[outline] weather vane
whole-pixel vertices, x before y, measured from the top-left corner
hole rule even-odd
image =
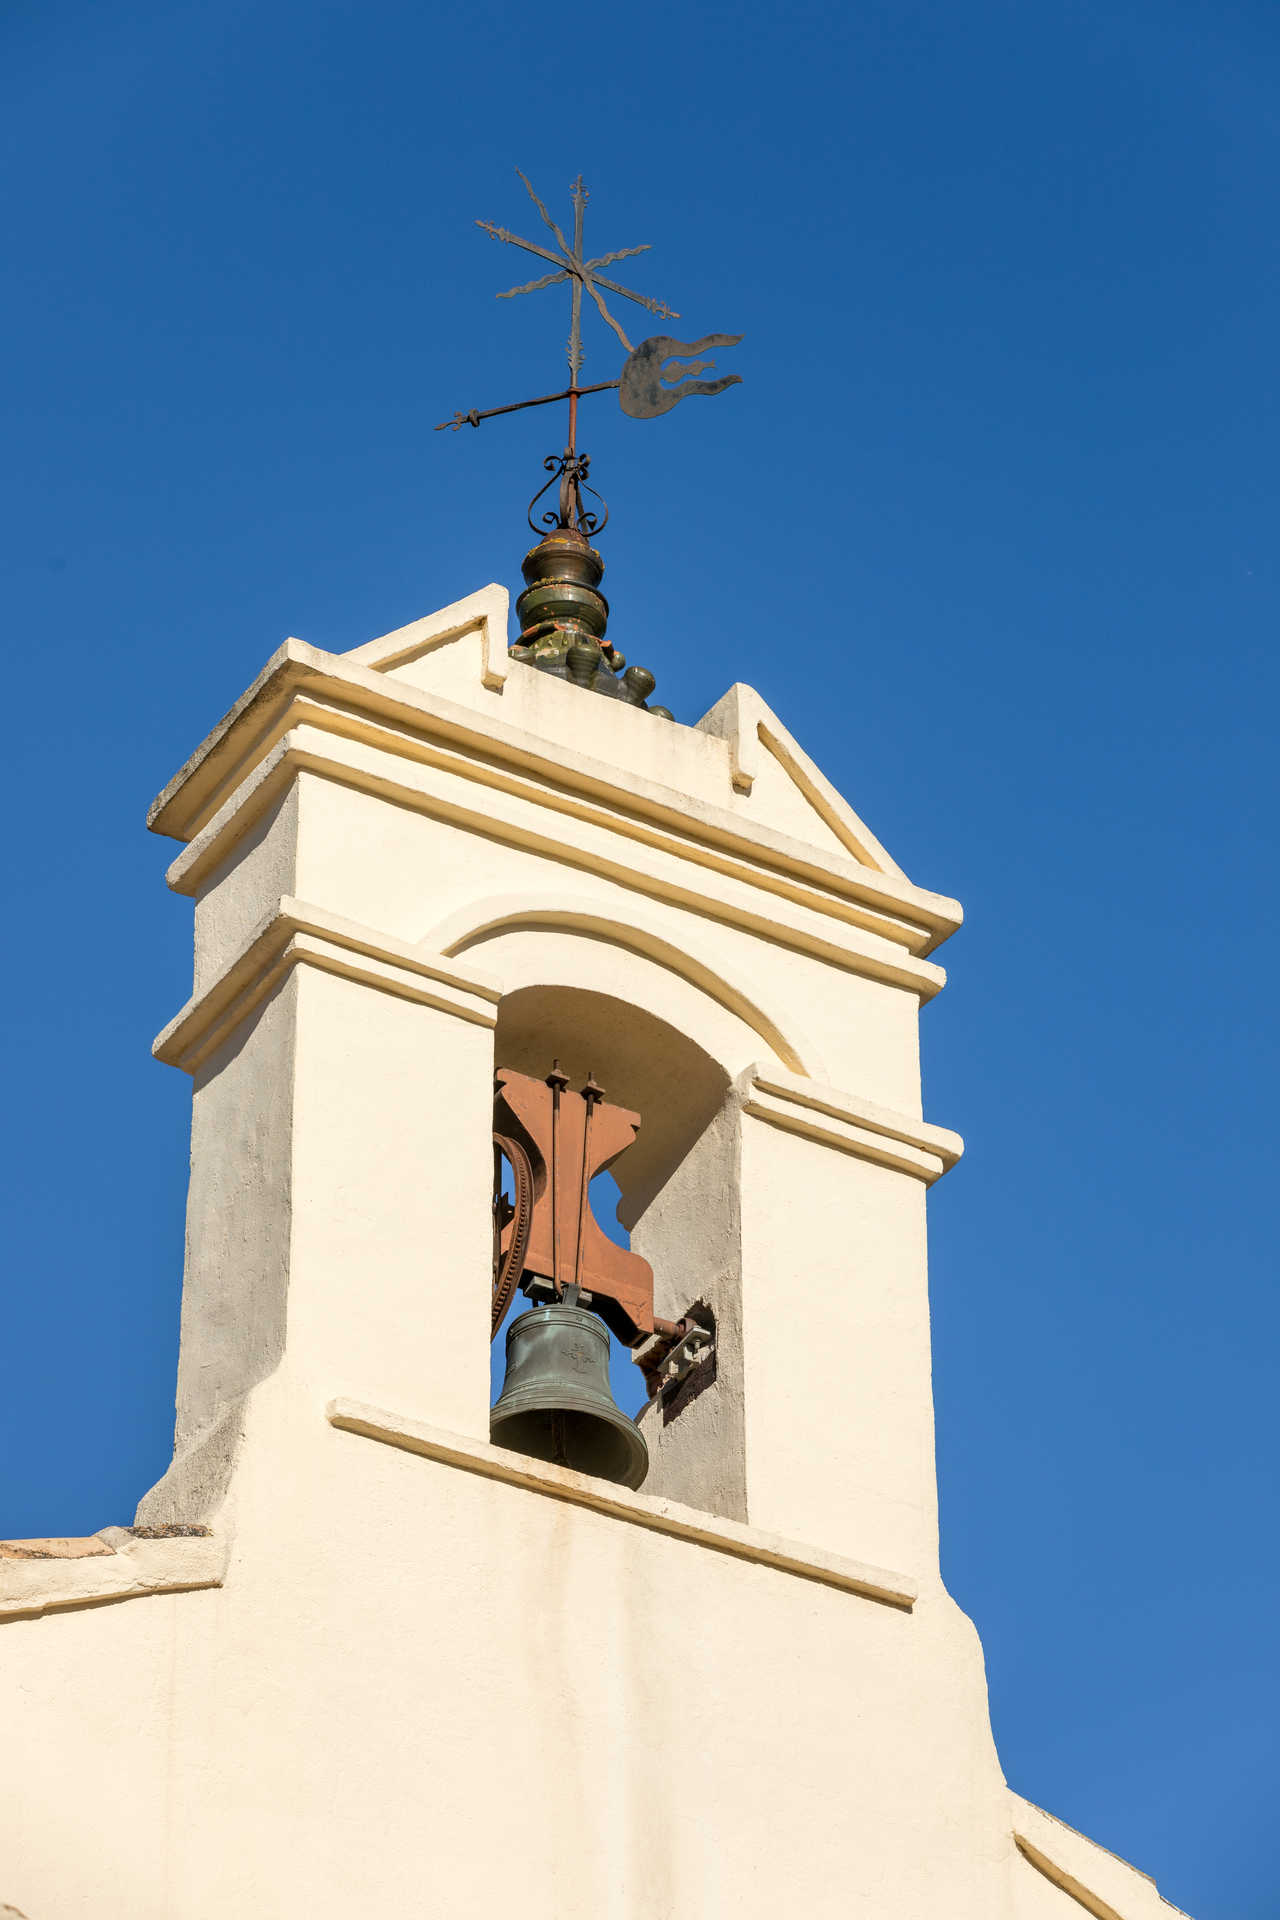
[[[572,247],[524,172],[516,170],[555,243],[554,249],[524,239],[490,221],[480,220],[475,224],[502,243],[516,247],[550,264],[552,271],[496,296],[503,300],[568,282],[570,290],[570,330],[567,344],[568,388],[495,408],[459,412],[436,429],[478,427],[482,420],[563,400],[568,402],[567,444],[563,454],[543,461],[551,476],[530,504],[530,524],[535,532],[555,527],[593,537],[607,521],[607,506],[599,514],[583,506],[582,489],[600,498],[587,484],[590,458],[577,450],[578,402],[586,395],[617,389],[623,411],[633,418],[656,418],[690,395],[712,396],[741,381],[737,373],[706,381],[696,377],[714,368],[714,361],[678,359],[739,343],[742,335],[712,334],[687,344],[664,334],[647,338],[634,347],[605,301],[602,288],[666,320],[681,317],[663,302],[632,290],[605,276],[601,269],[649,250],[648,244],[620,249],[588,260],[584,256],[584,223],[588,191],[580,175],[570,189],[574,212]],[[583,293],[587,294],[628,355],[619,378],[586,386],[579,384],[584,360],[582,328]],[[533,507],[559,479],[559,513],[543,512],[540,524],[533,519]]]
[[[690,395],[715,395],[741,380],[735,373],[707,381],[697,377],[714,369],[714,361],[689,357],[740,342],[742,335],[712,334],[687,344],[667,335],[653,335],[634,347],[603,297],[606,291],[666,320],[680,318],[668,305],[607,278],[602,270],[650,249],[644,244],[585,258],[584,223],[588,192],[580,175],[570,190],[574,211],[572,246],[525,175],[516,169],[554,243],[554,247],[526,240],[486,220],[475,222],[484,232],[547,263],[552,271],[496,296],[504,300],[566,283],[570,292],[570,328],[567,345],[568,388],[502,406],[456,413],[436,429],[478,427],[482,420],[560,401],[568,401],[567,443],[563,452],[543,459],[548,477],[528,507],[529,526],[541,538],[521,563],[526,586],[515,603],[522,631],[510,650],[512,658],[580,686],[670,719],[670,709],[648,703],[656,681],[647,668],[631,665],[605,635],[610,607],[599,589],[605,565],[592,543],[608,521],[608,507],[588,481],[590,458],[577,450],[578,404],[584,396],[616,389],[624,413],[639,419],[658,417]],[[582,319],[585,293],[628,354],[618,378],[583,386]],[[535,509],[558,481],[557,508]]]

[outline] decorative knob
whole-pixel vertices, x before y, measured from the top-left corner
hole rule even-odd
[[[636,664],[627,668],[622,677],[631,704],[642,705],[656,685],[655,676],[648,670]]]
[[[578,640],[567,650],[566,665],[570,678],[577,684],[589,686],[597,673],[600,663],[600,649],[595,642]]]

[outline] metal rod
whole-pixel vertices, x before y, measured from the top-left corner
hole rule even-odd
[[[472,410],[456,413],[452,420],[438,423],[434,430],[439,431],[451,428],[456,431],[466,424],[477,426],[482,420],[533,407],[569,399],[576,419],[576,400],[581,396],[608,390],[617,390],[621,385],[620,379],[583,387],[574,387],[540,397],[486,410]]]
[[[582,275],[575,272],[571,287],[571,324],[568,359],[571,382],[569,397],[568,448],[571,454],[576,453],[577,412],[578,396],[577,385],[582,367],[581,325]],[[572,190],[574,209],[574,259],[581,262],[583,252],[583,228],[587,192],[580,173]]]
[[[573,1279],[574,1286],[581,1285],[584,1224],[588,1205],[590,1159],[590,1142],[594,1109],[603,1092],[594,1082],[593,1076],[589,1074],[587,1086],[583,1089],[582,1096],[586,1104],[584,1119],[583,1154],[579,1188]]]
[[[557,1300],[562,1296],[564,1286],[562,1252],[562,1211],[560,1186],[561,1095],[568,1085],[569,1076],[560,1069],[558,1058],[554,1058],[552,1071],[546,1078],[546,1083],[552,1090],[551,1175],[552,1245],[552,1287]]]
[[[552,1163],[553,1259],[553,1286],[557,1295],[562,1294],[563,1284],[561,1245],[560,1167],[560,1125],[561,1089],[557,1084],[553,1088]]]

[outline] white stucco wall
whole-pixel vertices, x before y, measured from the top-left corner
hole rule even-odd
[[[0,1896],[30,1920],[217,1920],[234,1911],[280,1920],[515,1912],[532,1920],[692,1920],[729,1914],[1045,1920],[1074,1911],[1145,1920],[1161,1905],[1151,1883],[1007,1791],[991,1738],[979,1640],[938,1577],[924,1203],[960,1142],[920,1116],[917,1009],[943,982],[929,951],[959,922],[955,904],[916,888],[750,689],[733,688],[700,729],[662,723],[506,662],[504,598],[494,589],[344,658],[289,644],[161,797],[153,823],[185,843],[170,880],[196,900],[195,990],[156,1048],[194,1077],[193,1149],[175,1465],[138,1509],[144,1532],[0,1550]],[[526,1068],[553,1042],[650,1118],[622,1187],[637,1246],[654,1261],[660,1312],[711,1298],[721,1335],[716,1383],[651,1437],[653,1477],[632,1495],[488,1446],[489,1109],[496,1044]]]

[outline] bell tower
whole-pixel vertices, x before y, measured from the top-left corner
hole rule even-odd
[[[639,1423],[649,1493],[891,1565],[936,1563],[924,1223],[925,1191],[959,1155],[959,1140],[920,1116],[916,1014],[944,979],[930,952],[960,921],[955,903],[913,886],[759,697],[737,686],[694,728],[612,698],[506,652],[507,595],[496,587],[344,656],[289,641],[157,802],[151,824],[185,842],[169,881],[196,901],[195,994],[156,1046],[194,1079],[193,1162],[175,1464],[142,1508],[145,1521],[205,1519],[218,1509],[251,1396],[266,1379],[308,1385],[339,1363],[347,1397],[405,1411],[481,1442],[490,1437],[483,1298],[493,1287],[492,1138],[516,1136],[538,1175],[519,1279],[545,1308],[576,1284],[653,1388]],[[631,1254],[605,1240],[582,1193],[606,1163],[617,1179]]]
[[[193,990],[154,1048],[192,1081],[191,1169],[173,1462],[126,1528],[0,1560],[0,1804],[20,1811],[0,1850],[0,1900],[39,1920],[112,1912],[146,1920],[520,1914],[522,1920],[772,1920],[777,1913],[924,1920],[1158,1920],[1152,1883],[1007,1788],[994,1750],[979,1639],[939,1576],[925,1198],[962,1152],[958,1136],[922,1115],[917,1018],[945,982],[935,951],[961,923],[957,903],[914,882],[756,692],[736,684],[697,722],[673,718],[608,638],[598,502],[576,437],[578,400],[609,389],[642,421],[733,384],[694,356],[735,338],[625,340],[599,290],[666,314],[585,259],[579,181],[572,246],[538,202],[559,251],[494,235],[552,261],[573,305],[566,450],[544,463],[556,506],[534,505],[513,645],[507,591],[496,585],[343,653],[288,639],[156,799],[148,824],[179,845],[167,879],[194,907]],[[581,386],[578,320],[591,298],[628,351],[619,380]],[[604,1169],[617,1181],[621,1246],[592,1207],[592,1180]],[[610,1387],[609,1352],[641,1385],[635,1419]],[[490,1393],[490,1339],[505,1325],[502,1392]]]

